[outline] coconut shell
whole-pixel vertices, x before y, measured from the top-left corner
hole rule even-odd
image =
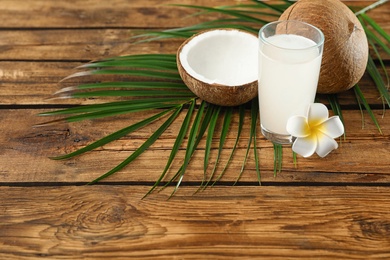
[[[349,89],[355,85],[362,77],[366,69],[368,57],[368,44],[366,35],[362,26],[355,15],[345,4],[338,0],[300,0],[291,6],[280,16],[279,20],[296,20],[306,22],[315,26],[323,32],[325,39],[321,68],[317,92],[320,93],[338,93]]]
[[[227,86],[219,84],[209,84],[201,81],[191,76],[183,67],[180,61],[177,57],[177,64],[179,73],[183,81],[192,92],[201,99],[206,101],[212,104],[224,106],[235,106],[243,104],[251,100],[257,96],[258,90],[258,84],[257,80],[253,82],[238,86]]]
[[[214,30],[214,29],[203,31],[191,37],[184,41],[178,49],[176,58],[178,70],[181,77],[183,81],[192,92],[201,99],[206,101],[212,104],[223,106],[235,106],[240,105],[246,103],[254,98],[258,95],[258,80],[241,85],[233,86],[228,86],[216,83],[212,84],[206,83],[190,75],[184,68],[181,63],[180,58],[180,54],[184,46],[195,37],[199,34]],[[223,29],[226,30],[238,30],[236,29]],[[247,33],[249,32],[241,31]]]

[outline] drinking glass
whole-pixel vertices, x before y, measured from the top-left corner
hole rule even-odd
[[[268,140],[278,144],[291,144],[293,141],[292,136],[287,132],[286,127],[287,120],[294,115],[305,115],[308,105],[314,102],[317,87],[321,64],[324,40],[324,36],[321,30],[307,23],[293,20],[272,22],[262,27],[259,32],[259,73],[258,83],[261,132]]]

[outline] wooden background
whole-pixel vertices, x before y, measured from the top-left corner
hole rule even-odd
[[[201,16],[188,16],[192,10],[164,5],[177,2],[165,0],[60,1],[38,0],[30,1],[0,0],[0,238],[0,259],[31,259],[35,258],[64,259],[135,259],[238,258],[268,257],[273,258],[390,259],[390,122],[388,112],[383,111],[382,102],[370,78],[366,74],[361,81],[360,86],[378,118],[384,135],[380,134],[365,112],[363,121],[352,90],[338,95],[344,112],[347,139],[341,143],[340,148],[323,159],[314,156],[308,159],[298,158],[298,166],[294,167],[290,149],[284,148],[283,170],[277,177],[273,177],[273,146],[258,133],[258,141],[262,181],[262,186],[258,185],[252,153],[239,184],[232,186],[241,168],[249,133],[248,123],[235,158],[222,180],[214,187],[194,195],[203,176],[202,151],[196,153],[177,195],[168,200],[172,187],[141,200],[163,169],[181,122],[177,120],[156,144],[128,167],[97,185],[88,187],[84,184],[104,173],[130,155],[155,129],[153,125],[96,151],[66,161],[52,161],[47,157],[72,151],[144,117],[142,113],[115,118],[56,125],[39,128],[31,127],[48,119],[37,117],[38,113],[73,105],[95,103],[102,100],[88,99],[47,100],[57,90],[67,84],[74,85],[88,79],[73,79],[61,84],[60,80],[76,71],[74,68],[88,61],[125,54],[162,53],[175,53],[182,40],[157,41],[145,44],[131,44],[129,37],[142,29],[164,29],[189,25],[212,18]],[[390,2],[368,13],[390,34]],[[243,1],[221,0],[184,0],[179,3],[215,6],[236,4]],[[234,144],[235,132],[233,128],[226,143],[227,149]],[[366,6],[374,1],[348,1],[357,6]],[[386,68],[389,73],[390,57],[386,56]]]

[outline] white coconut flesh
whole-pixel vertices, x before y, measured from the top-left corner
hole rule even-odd
[[[217,84],[229,86],[238,86],[252,82],[257,80],[258,70],[258,63],[257,59],[258,55],[258,40],[256,36],[242,31],[234,30],[221,30],[209,31],[198,35],[194,37],[183,47],[179,57],[181,64],[188,74],[201,81],[210,84]]]

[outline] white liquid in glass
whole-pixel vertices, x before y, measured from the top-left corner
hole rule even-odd
[[[322,55],[317,47],[312,47],[317,44],[309,39],[301,36],[289,34],[282,34],[269,37],[266,40],[273,45],[260,43],[259,54],[259,95],[261,126],[270,132],[287,135],[286,126],[288,118],[294,115],[304,115],[309,104],[314,102],[317,86]]]

